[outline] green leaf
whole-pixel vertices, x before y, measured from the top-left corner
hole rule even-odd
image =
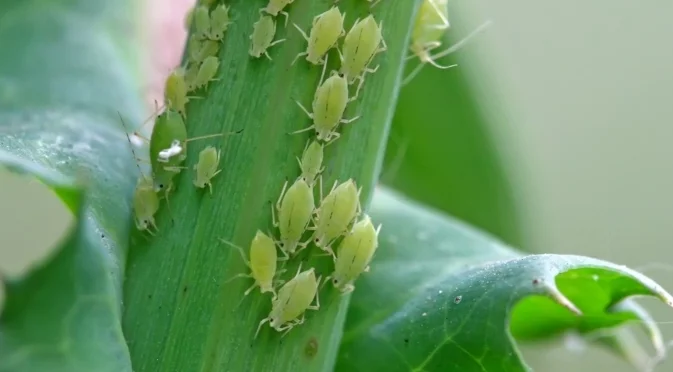
[[[505,118],[493,81],[497,81],[488,61],[479,60],[474,53],[483,39],[479,33],[459,51],[438,62],[444,65],[459,64],[454,68],[442,70],[427,65],[420,74],[401,90],[387,147],[382,182],[416,200],[444,211],[497,236],[510,244],[521,245],[523,239],[514,192],[507,171],[509,163],[500,151],[502,139],[495,136],[493,128],[503,127]],[[451,27],[443,41],[445,46],[454,45],[484,21],[471,19],[469,12],[459,12],[462,2],[450,2]],[[407,75],[418,65],[418,59],[412,59],[405,70]],[[496,31],[490,26],[482,34]],[[473,5],[466,1],[464,6]]]
[[[320,311],[309,311],[305,324],[295,328],[285,337],[266,326],[253,341],[258,324],[270,311],[270,294],[260,295],[257,289],[244,298],[243,293],[252,283],[249,279],[227,280],[248,270],[237,252],[218,241],[223,237],[247,250],[256,230],[272,231],[270,207],[276,202],[285,181],[293,182],[299,175],[298,159],[312,133],[288,134],[310,126],[311,122],[293,100],[310,107],[322,69],[302,59],[291,65],[296,55],[306,49],[307,43],[292,25],[283,27],[283,17],[279,16],[276,39],[287,39],[268,50],[273,60],[252,58],[248,55],[249,39],[254,24],[259,18],[260,3],[249,1],[231,2],[232,24],[226,32],[219,55],[220,65],[216,81],[195,94],[204,98],[191,100],[187,107],[188,136],[192,137],[245,129],[240,135],[189,143],[185,172],[177,177],[176,190],[170,197],[170,210],[163,206],[158,215],[159,232],[156,237],[137,236],[132,246],[125,289],[124,333],[128,338],[135,371],[260,371],[279,370],[328,371],[334,365],[349,299],[330,288],[320,292]],[[362,188],[361,201],[366,206],[373,190],[382,159],[384,145],[396,100],[412,21],[417,1],[382,1],[372,11],[377,21],[384,23],[383,36],[389,48],[373,61],[381,66],[376,73],[368,74],[358,100],[348,105],[344,118],[362,115],[358,121],[339,127],[341,137],[325,149],[325,193],[336,179],[343,182],[352,176]],[[213,193],[194,187],[192,168],[206,144],[221,148],[221,173],[213,181]],[[313,17],[331,8],[332,2],[296,1],[288,7],[290,21],[309,31]],[[341,1],[338,8],[347,14],[345,25],[347,31],[358,17],[363,18],[369,14],[369,4],[364,1]],[[331,263],[329,257],[317,257],[319,250],[310,246],[302,255],[304,269],[313,266],[324,277],[330,273]],[[294,274],[301,258],[288,265],[282,279],[288,280]],[[329,70],[339,68],[338,54],[332,49],[329,59]]]
[[[337,366],[337,371],[384,371],[524,371],[528,368],[519,355],[510,333],[521,336],[552,337],[559,331],[575,330],[586,333],[601,329],[610,329],[636,318],[632,308],[621,308],[622,301],[636,295],[656,296],[673,307],[673,298],[650,279],[628,268],[588,257],[555,255],[534,255],[522,256],[496,240],[445,216],[410,203],[385,190],[380,190],[374,199],[371,216],[383,225],[380,236],[380,246],[370,272],[359,279],[352,299]]]
[[[126,2],[107,0],[63,0],[58,2],[8,1],[1,3],[0,43],[7,52],[0,57],[0,166],[37,178],[55,191],[76,215],[78,221],[68,236],[44,262],[21,278],[3,278],[6,289],[6,301],[0,317],[0,371],[131,371],[130,360],[121,330],[121,290],[129,228],[130,196],[134,183],[135,166],[125,138],[121,133],[117,110],[136,121],[141,118],[140,102],[133,88],[127,58],[131,53],[119,47],[118,41],[124,37]],[[34,207],[26,199],[26,208]]]

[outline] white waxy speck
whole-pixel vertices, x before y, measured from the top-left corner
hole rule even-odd
[[[134,134],[130,134],[129,137],[131,141],[132,144],[136,147],[142,147],[143,143],[144,143],[141,138]]]
[[[422,316],[425,316],[423,317],[427,316],[427,314],[425,311],[423,314],[422,312]]]
[[[438,290],[438,293],[441,294],[444,292],[442,290]]]

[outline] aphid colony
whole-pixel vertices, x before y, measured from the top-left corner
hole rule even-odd
[[[250,273],[240,273],[231,278],[248,277],[253,279],[253,285],[244,292],[245,297],[257,286],[261,293],[271,293],[271,310],[268,316],[260,321],[255,337],[266,322],[277,331],[287,331],[304,322],[305,310],[319,310],[319,285],[331,280],[333,286],[343,294],[349,293],[355,289],[354,283],[361,274],[369,270],[369,265],[378,246],[378,236],[381,226],[375,227],[368,215],[362,215],[359,198],[360,192],[353,178],[341,183],[335,182],[329,193],[323,197],[321,192],[319,205],[315,204],[313,188],[322,170],[323,146],[314,140],[309,140],[299,161],[301,174],[290,186],[285,182],[277,202],[272,207],[273,226],[278,230],[277,238],[258,229],[249,247],[249,259],[244,256],[243,249],[226,240],[222,241],[238,250]],[[295,260],[301,251],[308,248],[310,243],[330,255],[335,263],[331,274],[324,279],[316,274],[316,269],[312,267],[302,271],[302,263],[293,277],[285,283],[278,278],[277,261]],[[282,257],[278,257],[276,249],[280,250]]]
[[[253,279],[253,285],[244,292],[245,297],[258,286],[261,294],[271,293],[271,310],[268,316],[260,321],[257,333],[266,322],[276,331],[287,331],[304,322],[305,310],[318,310],[320,283],[332,282],[334,288],[346,295],[355,289],[354,281],[367,270],[378,246],[378,236],[381,226],[375,227],[369,216],[363,214],[360,204],[360,190],[353,179],[335,183],[323,197],[322,179],[324,148],[339,138],[338,125],[352,122],[359,117],[343,118],[347,104],[357,99],[367,74],[376,73],[378,66],[370,67],[374,57],[387,49],[382,34],[382,25],[371,15],[356,21],[347,33],[344,28],[346,15],[334,6],[315,17],[308,35],[297,24],[293,25],[307,42],[307,49],[296,56],[292,64],[304,57],[310,66],[322,66],[321,78],[315,92],[310,113],[298,100],[297,105],[312,119],[312,125],[293,133],[315,130],[315,139],[309,139],[298,161],[301,174],[292,182],[286,181],[275,204],[271,208],[273,226],[278,235],[257,230],[250,244],[247,258],[243,249],[225,239],[221,241],[237,249],[250,272],[240,273],[231,278],[247,277]],[[133,199],[134,216],[138,230],[155,234],[157,230],[155,219],[162,198],[168,199],[170,193],[175,190],[175,177],[186,169],[194,169],[193,186],[212,191],[212,180],[219,174],[220,149],[207,145],[199,154],[197,162],[191,167],[185,166],[187,145],[192,141],[235,133],[221,133],[188,138],[185,123],[187,105],[193,92],[201,89],[205,93],[209,83],[215,80],[220,63],[217,55],[230,21],[228,7],[224,4],[201,0],[188,16],[186,24],[193,30],[188,42],[186,63],[172,71],[166,81],[164,109],[156,118],[151,137],[147,139],[151,174],[141,173]],[[275,40],[276,24],[274,17],[284,15],[286,25],[290,17],[284,9],[295,0],[269,0],[267,5],[260,9],[260,19],[254,23],[250,38],[249,55],[257,59],[263,55],[271,60],[267,50],[285,39]],[[314,246],[333,260],[334,268],[328,276],[319,275],[313,267],[302,270],[302,263],[294,276],[285,282],[279,278],[278,261],[297,260],[301,251],[309,250]],[[336,47],[341,65],[325,79],[329,51]],[[351,97],[348,88],[358,81],[355,95]],[[319,198],[316,203],[314,189],[320,180]],[[367,0],[374,7],[380,0]],[[344,41],[339,49],[340,38]]]
[[[304,322],[306,310],[319,310],[319,295],[320,283],[330,281],[336,289],[345,294],[355,290],[354,281],[367,270],[378,246],[379,227],[375,227],[369,216],[362,214],[360,203],[360,190],[353,179],[335,183],[323,198],[322,181],[324,147],[339,138],[338,125],[352,122],[359,117],[343,118],[347,104],[356,99],[367,74],[376,72],[378,67],[369,67],[376,54],[386,50],[381,26],[372,15],[356,21],[347,34],[344,28],[345,14],[334,6],[313,18],[312,26],[308,34],[296,24],[292,24],[307,42],[307,49],[295,57],[292,65],[304,56],[309,65],[322,66],[321,77],[312,102],[312,112],[308,111],[300,102],[296,102],[312,121],[312,125],[295,133],[313,130],[317,136],[307,142],[301,157],[297,157],[301,173],[293,182],[286,181],[275,204],[271,206],[272,222],[278,236],[258,230],[249,247],[249,259],[243,258],[250,272],[234,276],[253,278],[253,284],[244,294],[249,294],[252,289],[259,287],[261,293],[271,292],[271,310],[268,316],[260,321],[255,337],[266,322],[278,332],[287,331]],[[272,19],[282,13],[288,23],[289,16],[284,10],[293,0],[270,0],[267,6],[260,10],[260,18],[253,26],[249,54],[255,58],[265,56],[270,60],[268,49],[286,39],[275,40],[276,22]],[[334,263],[334,270],[326,277],[317,274],[314,266],[303,271],[301,263],[296,274],[285,283],[278,278],[277,261],[297,260],[300,252],[309,249],[313,245],[331,257]],[[329,50],[338,48],[341,65],[339,71],[334,71],[325,79]],[[359,81],[355,96],[350,97],[349,86]],[[320,197],[316,204],[314,188],[320,180]],[[228,241],[222,241],[243,253],[241,248]],[[344,40],[339,50],[339,41],[343,36]]]
[[[154,217],[160,207],[160,199],[165,198],[168,206],[169,195],[174,189],[174,178],[188,167],[184,166],[187,156],[187,145],[192,141],[240,133],[220,133],[188,138],[185,120],[187,115],[186,107],[189,100],[197,97],[189,96],[190,92],[200,89],[206,90],[209,82],[214,81],[220,63],[217,55],[226,30],[231,23],[229,16],[229,8],[223,3],[212,8],[215,2],[203,0],[189,13],[186,24],[194,29],[187,46],[187,59],[185,65],[172,70],[165,82],[163,112],[157,115],[161,108],[156,107],[154,126],[150,138],[144,138],[135,131],[134,136],[148,143],[149,163],[151,171],[148,175],[138,167],[141,174],[134,193],[133,202],[134,220],[139,230],[155,234],[157,229]],[[207,146],[199,153],[198,160],[192,167],[194,174],[193,185],[198,188],[207,188],[212,194],[212,180],[219,174],[220,150],[212,146]],[[133,153],[137,158],[130,136],[128,137]]]

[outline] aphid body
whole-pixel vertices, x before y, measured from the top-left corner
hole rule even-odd
[[[154,181],[143,173],[137,162],[136,164],[141,177],[138,180],[134,192],[132,202],[135,226],[141,231],[147,230],[152,236],[157,229],[154,217],[160,207],[159,197],[154,189]],[[134,145],[129,135],[126,131],[126,127],[121,114],[119,114],[120,120],[124,128],[127,139],[130,145],[131,152],[136,160],[138,160],[134,149]]]
[[[210,38],[216,40],[222,40],[225,32],[230,24],[232,23],[229,16],[229,8],[224,4],[220,4],[211,12],[210,17]]]
[[[209,10],[208,5],[199,5],[194,8],[192,21],[194,22],[195,28],[195,34],[198,38],[202,39],[206,39],[210,35],[211,25]]]
[[[319,309],[318,287],[320,278],[316,279],[314,268],[301,272],[301,265],[296,275],[279,289],[277,297],[272,300],[272,308],[268,317],[261,320],[258,327],[255,338],[263,325],[268,321],[272,328],[279,332],[291,330],[295,326],[304,323],[304,314],[306,310],[315,310]],[[311,305],[315,296],[316,300],[316,305]]]
[[[187,116],[185,107],[189,100],[187,95],[188,91],[185,79],[185,73],[184,69],[179,67],[172,71],[166,80],[165,85],[165,97],[168,107],[169,108],[175,111],[183,117]]]
[[[216,56],[219,51],[220,43],[216,41],[207,39],[208,40],[199,40],[194,34],[189,41],[188,48],[189,60],[193,63],[192,67],[196,67],[197,71],[199,66],[207,57],[212,56]]]
[[[159,197],[154,189],[152,179],[142,175],[138,180],[133,197],[133,207],[135,223],[138,230],[142,231],[146,230],[152,234],[154,234],[153,230],[157,231],[157,228],[154,217],[159,208]]]
[[[353,283],[362,272],[368,271],[369,265],[378,246],[378,234],[381,227],[375,228],[369,216],[365,216],[362,221],[355,223],[350,233],[345,236],[338,248],[334,271],[331,277],[332,282],[335,287],[345,294],[354,290]]]
[[[442,37],[449,27],[448,14],[448,0],[424,0],[419,9],[415,22],[411,37],[411,51],[421,59],[426,60],[430,57],[429,51],[440,46]]]
[[[270,60],[271,60],[267,50],[272,46],[286,40],[284,39],[273,41],[276,30],[276,24],[271,16],[261,16],[259,20],[253,25],[253,32],[250,37],[251,41],[251,45],[248,53],[253,57],[258,58],[264,55]]]
[[[206,87],[209,82],[219,80],[214,78],[217,73],[218,68],[220,63],[219,59],[215,56],[206,57],[200,67],[194,80],[194,84],[197,90],[198,88]]]
[[[188,67],[185,73],[185,81],[186,87],[188,92],[194,91],[196,88],[196,78],[198,74],[199,68],[200,67],[198,63],[194,62],[193,61]]]
[[[350,119],[343,119],[344,112],[349,101],[348,83],[345,77],[333,71],[330,77],[323,82],[321,77],[321,83],[316,90],[312,104],[313,113],[310,113],[299,101],[295,101],[305,113],[313,120],[313,124],[309,127],[293,133],[298,133],[313,129],[315,130],[318,140],[327,142],[339,138],[340,134],[335,129],[340,123],[347,124],[359,118],[359,115]],[[326,62],[323,69],[323,77],[324,75],[324,70],[327,65]]]
[[[242,258],[246,265],[250,270],[250,274],[238,274],[232,278],[245,277],[249,277],[255,280],[253,285],[245,291],[244,295],[248,295],[255,287],[259,287],[261,293],[269,292],[276,296],[273,284],[276,273],[277,265],[277,255],[275,243],[273,239],[259,230],[258,230],[250,245],[250,257],[249,262],[246,258],[243,249],[225,240],[219,239],[224,243],[238,250]]]
[[[208,146],[199,153],[199,158],[198,163],[193,166],[196,174],[196,177],[193,182],[196,187],[203,188],[207,185],[209,189],[212,194],[212,186],[211,181],[213,177],[220,173],[219,164],[221,151],[212,146]]]
[[[289,14],[282,10],[287,6],[295,0],[269,0],[268,5],[264,8],[260,9],[260,13],[262,11],[267,13],[273,16],[278,16],[278,14],[282,14],[285,18],[285,24],[286,26],[289,18]]]
[[[294,24],[297,29],[308,42],[308,46],[306,52],[299,53],[293,62],[293,65],[297,59],[305,55],[307,61],[313,64],[318,65],[325,63],[324,56],[330,49],[336,45],[339,38],[346,34],[343,25],[346,15],[341,13],[338,7],[334,6],[329,10],[317,16],[313,20],[312,26],[309,37],[304,32],[298,25]]]
[[[160,160],[160,152],[169,149],[173,146],[176,140],[181,144],[186,143],[187,137],[186,127],[181,116],[173,110],[167,109],[157,117],[153,131],[150,140],[150,148],[149,150],[154,182],[154,188],[156,192],[163,191],[168,192],[172,187],[172,180],[181,170],[181,165],[186,158],[184,151],[176,155],[164,160]]]
[[[357,91],[359,91],[364,80],[364,76],[366,72],[374,73],[379,67],[370,68],[368,67],[375,55],[388,49],[382,35],[382,24],[378,25],[372,14],[362,20],[357,20],[346,35],[343,44],[343,48],[341,56],[341,67],[340,71],[346,78],[349,84],[353,83],[357,80],[361,80]]]
[[[324,153],[322,145],[316,141],[309,141],[303,152],[302,159],[297,158],[300,166],[301,172],[300,178],[304,180],[311,188],[314,185],[319,175],[324,169],[322,165]]]
[[[316,210],[313,229],[315,230],[313,237],[313,241],[318,247],[334,256],[333,252],[330,245],[335,239],[347,233],[352,222],[359,214],[361,209],[359,201],[359,196],[360,192],[357,188],[353,180],[350,179],[337,186],[336,182],[328,195],[322,199],[320,205]]]
[[[439,65],[436,60],[457,51],[461,47],[470,39],[490,25],[490,21],[485,22],[467,36],[455,44],[438,53],[432,54],[434,50],[442,45],[442,38],[450,26],[448,18],[448,0],[423,0],[417,15],[411,37],[411,41],[410,50],[412,53],[407,59],[415,57],[419,58],[420,64],[403,80],[403,85],[408,83],[419,73],[425,64],[430,64],[436,68],[445,69],[458,66],[456,64],[446,65]]]
[[[273,225],[279,228],[280,236],[279,246],[286,256],[293,255],[298,249],[303,249],[310,241],[303,242],[300,241],[310,222],[315,208],[315,203],[312,188],[303,179],[297,179],[288,190],[286,181],[276,204],[276,208],[278,212],[278,220],[276,221],[275,213],[272,208]]]

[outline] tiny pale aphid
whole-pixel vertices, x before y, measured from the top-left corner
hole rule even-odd
[[[230,24],[232,23],[229,16],[229,8],[224,4],[220,4],[211,12],[210,17],[210,24],[211,28],[210,33],[210,38],[214,40],[222,40],[225,32]]]
[[[268,53],[268,48],[269,48],[286,40],[284,39],[273,41],[276,31],[276,24],[271,16],[261,16],[259,20],[253,25],[253,32],[250,37],[251,43],[249,53],[252,57],[259,58],[263,55],[272,60]]]
[[[194,67],[198,70],[199,65],[208,57],[213,56],[217,56],[221,44],[217,41],[206,39],[208,40],[199,40],[194,34],[190,39],[188,45],[188,49],[189,61],[193,63],[190,68]]]
[[[215,56],[210,56],[205,58],[199,69],[194,82],[196,89],[207,88],[208,82],[220,80],[214,78],[217,73],[218,68],[220,63],[219,59]]]
[[[305,319],[305,310],[318,310],[320,306],[319,302],[318,289],[320,277],[316,279],[314,267],[301,273],[301,264],[296,275],[279,289],[277,297],[272,300],[272,308],[268,317],[261,320],[255,335],[256,338],[263,325],[268,322],[272,328],[279,332],[285,331],[288,332],[294,327],[303,323]],[[315,297],[317,305],[311,305]]]
[[[136,226],[140,231],[147,231],[151,234],[154,235],[157,228],[154,217],[158,210],[160,205],[159,198],[153,187],[153,180],[145,176],[141,176],[138,180],[133,196],[133,204],[134,218]]]
[[[167,110],[157,117],[150,141],[150,159],[155,187],[155,191],[162,192],[166,195],[172,190],[174,177],[181,172],[184,168],[182,164],[186,159],[187,143],[192,141],[240,133],[241,131],[230,133],[221,133],[190,138],[187,138],[186,126],[181,116],[172,110]],[[179,153],[167,158],[160,157],[160,152],[168,149],[175,148],[174,142],[178,140],[182,151]]]
[[[312,27],[310,31],[310,36],[307,36],[303,30],[295,23],[294,26],[308,42],[307,50],[297,55],[291,64],[294,64],[300,57],[305,56],[307,61],[313,64],[318,65],[325,63],[324,55],[333,47],[336,46],[337,42],[340,37],[345,35],[345,31],[343,25],[346,13],[342,14],[338,7],[334,6],[329,10],[317,16],[313,19]]]
[[[188,93],[189,92],[196,90],[196,78],[198,74],[199,68],[199,67],[198,63],[191,63],[188,67],[185,73],[185,82]]]
[[[312,103],[313,113],[310,113],[299,101],[295,101],[304,112],[313,120],[313,124],[306,128],[291,133],[294,134],[299,133],[314,129],[318,140],[328,142],[338,139],[341,135],[335,130],[340,123],[347,124],[356,120],[360,117],[358,116],[348,119],[343,119],[343,115],[347,105],[353,99],[349,99],[348,84],[345,78],[334,70],[330,77],[323,82],[322,81],[327,63],[325,63],[321,77],[320,83],[314,95],[314,98]]]
[[[357,20],[347,34],[344,40],[342,48],[342,53],[340,53],[341,63],[340,73],[345,76],[349,84],[353,84],[356,80],[360,80],[355,96],[356,98],[364,81],[365,74],[376,72],[379,66],[370,69],[369,65],[377,53],[388,50],[382,35],[383,24],[378,25],[372,14],[362,20]]]
[[[280,234],[279,247],[286,257],[287,257],[304,248],[310,243],[310,239],[305,242],[300,241],[311,220],[315,207],[314,195],[311,187],[303,179],[297,179],[288,190],[286,180],[280,195],[275,207],[278,214],[278,220],[276,220],[276,214],[272,205],[272,213],[273,225],[279,229]]]
[[[221,151],[212,146],[208,146],[199,153],[199,160],[194,166],[196,177],[193,182],[197,188],[205,188],[207,185],[211,194],[212,194],[212,185],[211,180],[222,171],[219,166]]]
[[[155,189],[157,192],[170,190],[172,185],[172,180],[181,170],[180,164],[185,160],[186,156],[184,152],[170,158],[165,161],[160,161],[159,153],[171,147],[175,140],[182,144],[187,138],[186,127],[182,118],[177,112],[167,109],[157,117],[150,140],[150,150],[149,150]]]
[[[352,292],[355,288],[353,283],[359,276],[363,272],[369,271],[369,265],[378,246],[378,236],[381,226],[375,228],[371,221],[370,217],[365,215],[363,219],[355,224],[349,234],[345,236],[338,248],[334,272],[330,277],[333,285],[344,294]]]
[[[473,37],[490,25],[490,21],[485,22],[457,43],[438,53],[431,53],[436,49],[442,46],[442,38],[450,26],[448,18],[448,0],[423,0],[417,15],[411,37],[411,44],[409,48],[412,53],[407,59],[418,58],[420,62],[404,80],[402,86],[407,84],[417,75],[427,63],[439,69],[445,69],[456,67],[456,64],[446,65],[441,65],[436,62],[438,59],[448,55],[458,50]]]
[[[360,213],[361,209],[359,199],[360,191],[353,180],[350,179],[337,186],[336,181],[329,194],[322,199],[320,205],[315,211],[314,225],[310,228],[315,231],[313,235],[313,240],[316,246],[333,256],[335,255],[331,247],[331,243],[338,238],[348,233],[350,227],[353,221]]]
[[[243,293],[246,297],[255,287],[259,287],[261,293],[271,292],[275,299],[276,293],[273,285],[277,267],[277,255],[275,243],[273,239],[259,230],[258,230],[250,245],[250,260],[247,259],[242,248],[226,240],[219,239],[224,243],[238,250],[245,264],[250,270],[249,274],[240,273],[228,280],[237,278],[246,277],[254,279],[254,284]]]
[[[265,7],[260,9],[260,12],[265,12],[273,16],[278,16],[278,14],[282,14],[285,18],[285,25],[286,27],[289,19],[289,14],[282,10],[287,6],[295,0],[269,0],[269,4]]]
[[[322,165],[324,153],[322,145],[318,142],[309,140],[305,148],[301,159],[297,158],[300,166],[301,172],[300,178],[306,182],[311,187],[313,187],[319,175],[325,169]]]
[[[165,92],[164,94],[168,108],[169,108],[175,111],[183,117],[186,117],[186,109],[185,107],[189,100],[187,85],[185,81],[185,72],[183,68],[179,67],[172,71],[167,78],[165,84]]]
[[[199,5],[194,8],[192,20],[195,26],[195,34],[198,38],[202,39],[206,39],[210,35],[211,25],[209,10],[208,6],[204,5]]]
[[[159,197],[155,191],[153,185],[153,180],[144,174],[137,163],[138,159],[135,152],[133,143],[126,129],[126,126],[120,113],[120,120],[124,128],[125,134],[129,143],[131,151],[134,157],[140,176],[135,187],[132,201],[132,205],[134,216],[134,221],[136,226],[139,231],[147,231],[153,236],[157,228],[154,217],[160,207]]]

